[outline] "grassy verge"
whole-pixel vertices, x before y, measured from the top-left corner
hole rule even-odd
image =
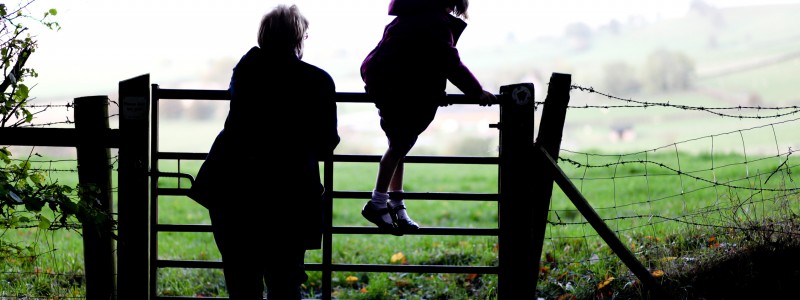
[[[733,257],[731,253],[746,254],[753,240],[776,248],[786,240],[764,235],[763,228],[794,215],[797,197],[792,176],[798,172],[794,158],[781,164],[786,157],[744,157],[736,154],[700,155],[652,152],[618,156],[571,153],[562,155],[561,167],[620,239],[661,282],[688,296],[693,277],[685,274],[702,263],[711,264],[713,257]],[[637,298],[645,293],[638,282],[557,187],[553,195],[542,258],[541,276],[536,288],[544,299],[593,299],[597,297]],[[334,235],[332,252],[333,263],[483,266],[497,266],[497,237],[440,236]],[[35,230],[6,232],[4,238],[22,243],[36,241],[39,247],[30,258],[4,256],[0,266],[4,271],[2,296],[40,296],[81,297],[85,293],[82,278],[82,246],[80,236],[72,232],[39,233]],[[338,299],[492,299],[496,297],[497,277],[493,275],[335,272],[331,294]],[[496,193],[498,179],[496,166],[408,165],[406,191]],[[497,226],[497,202],[408,200],[409,213],[424,226],[493,228]],[[222,272],[217,270],[159,269],[157,277],[157,294],[167,296],[226,296]],[[159,233],[158,238],[158,258],[165,259],[217,260],[219,256],[211,233]],[[159,197],[159,224],[210,224],[207,211],[189,199],[182,197]],[[373,164],[342,163],[336,165],[334,184],[336,190],[370,191],[376,169]],[[333,217],[334,226],[371,226],[358,212],[366,199],[335,199]],[[303,290],[308,298],[320,298],[321,272],[311,272]],[[321,251],[308,251],[306,260],[311,263],[321,262]],[[197,166],[183,163],[180,171],[192,174]],[[695,288],[693,296],[704,292]],[[164,186],[177,184],[165,181]]]

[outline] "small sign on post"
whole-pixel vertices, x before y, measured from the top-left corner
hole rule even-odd
[[[147,100],[145,97],[137,96],[127,96],[122,99],[122,111],[121,115],[123,119],[128,120],[142,120],[147,118],[148,111]]]

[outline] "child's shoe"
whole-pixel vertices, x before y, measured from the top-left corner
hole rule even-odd
[[[362,216],[372,223],[376,224],[379,228],[384,230],[394,235],[403,235],[396,229],[398,229],[397,225],[392,222],[393,218],[391,216],[390,211],[388,207],[380,208],[369,200],[363,207],[361,212]]]
[[[390,192],[390,200],[387,206],[391,212],[391,216],[394,222],[401,231],[407,231],[416,230],[420,228],[418,224],[408,216],[406,208],[403,202],[402,192]]]

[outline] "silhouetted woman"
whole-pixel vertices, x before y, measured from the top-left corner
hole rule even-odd
[[[331,154],[339,142],[334,82],[327,72],[301,60],[308,22],[295,6],[280,5],[263,16],[258,34],[258,46],[250,48],[234,68],[229,88],[231,98],[229,114],[194,182],[189,196],[209,209],[215,241],[221,253],[227,290],[232,300],[263,299],[265,285],[269,299],[301,299],[300,287],[308,278],[304,268],[304,257],[306,249],[320,249],[322,234],[322,187],[318,162]]]

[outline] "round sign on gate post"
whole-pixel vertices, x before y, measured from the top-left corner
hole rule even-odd
[[[500,94],[508,98],[506,103],[515,105],[522,106],[532,105],[534,100],[534,85],[531,83],[519,83],[517,84],[508,85],[500,87]]]
[[[533,91],[526,85],[519,85],[514,88],[511,93],[512,100],[518,105],[525,105],[532,101],[534,96],[533,95]]]
[[[497,124],[493,127],[501,128],[501,123],[506,123],[502,126],[510,126],[533,127],[532,123],[533,115],[536,109],[534,101],[534,87],[533,83],[519,83],[515,84],[505,85],[500,87],[500,103],[506,107],[506,109],[501,109],[501,122]],[[529,122],[531,122],[530,126],[525,125]]]

